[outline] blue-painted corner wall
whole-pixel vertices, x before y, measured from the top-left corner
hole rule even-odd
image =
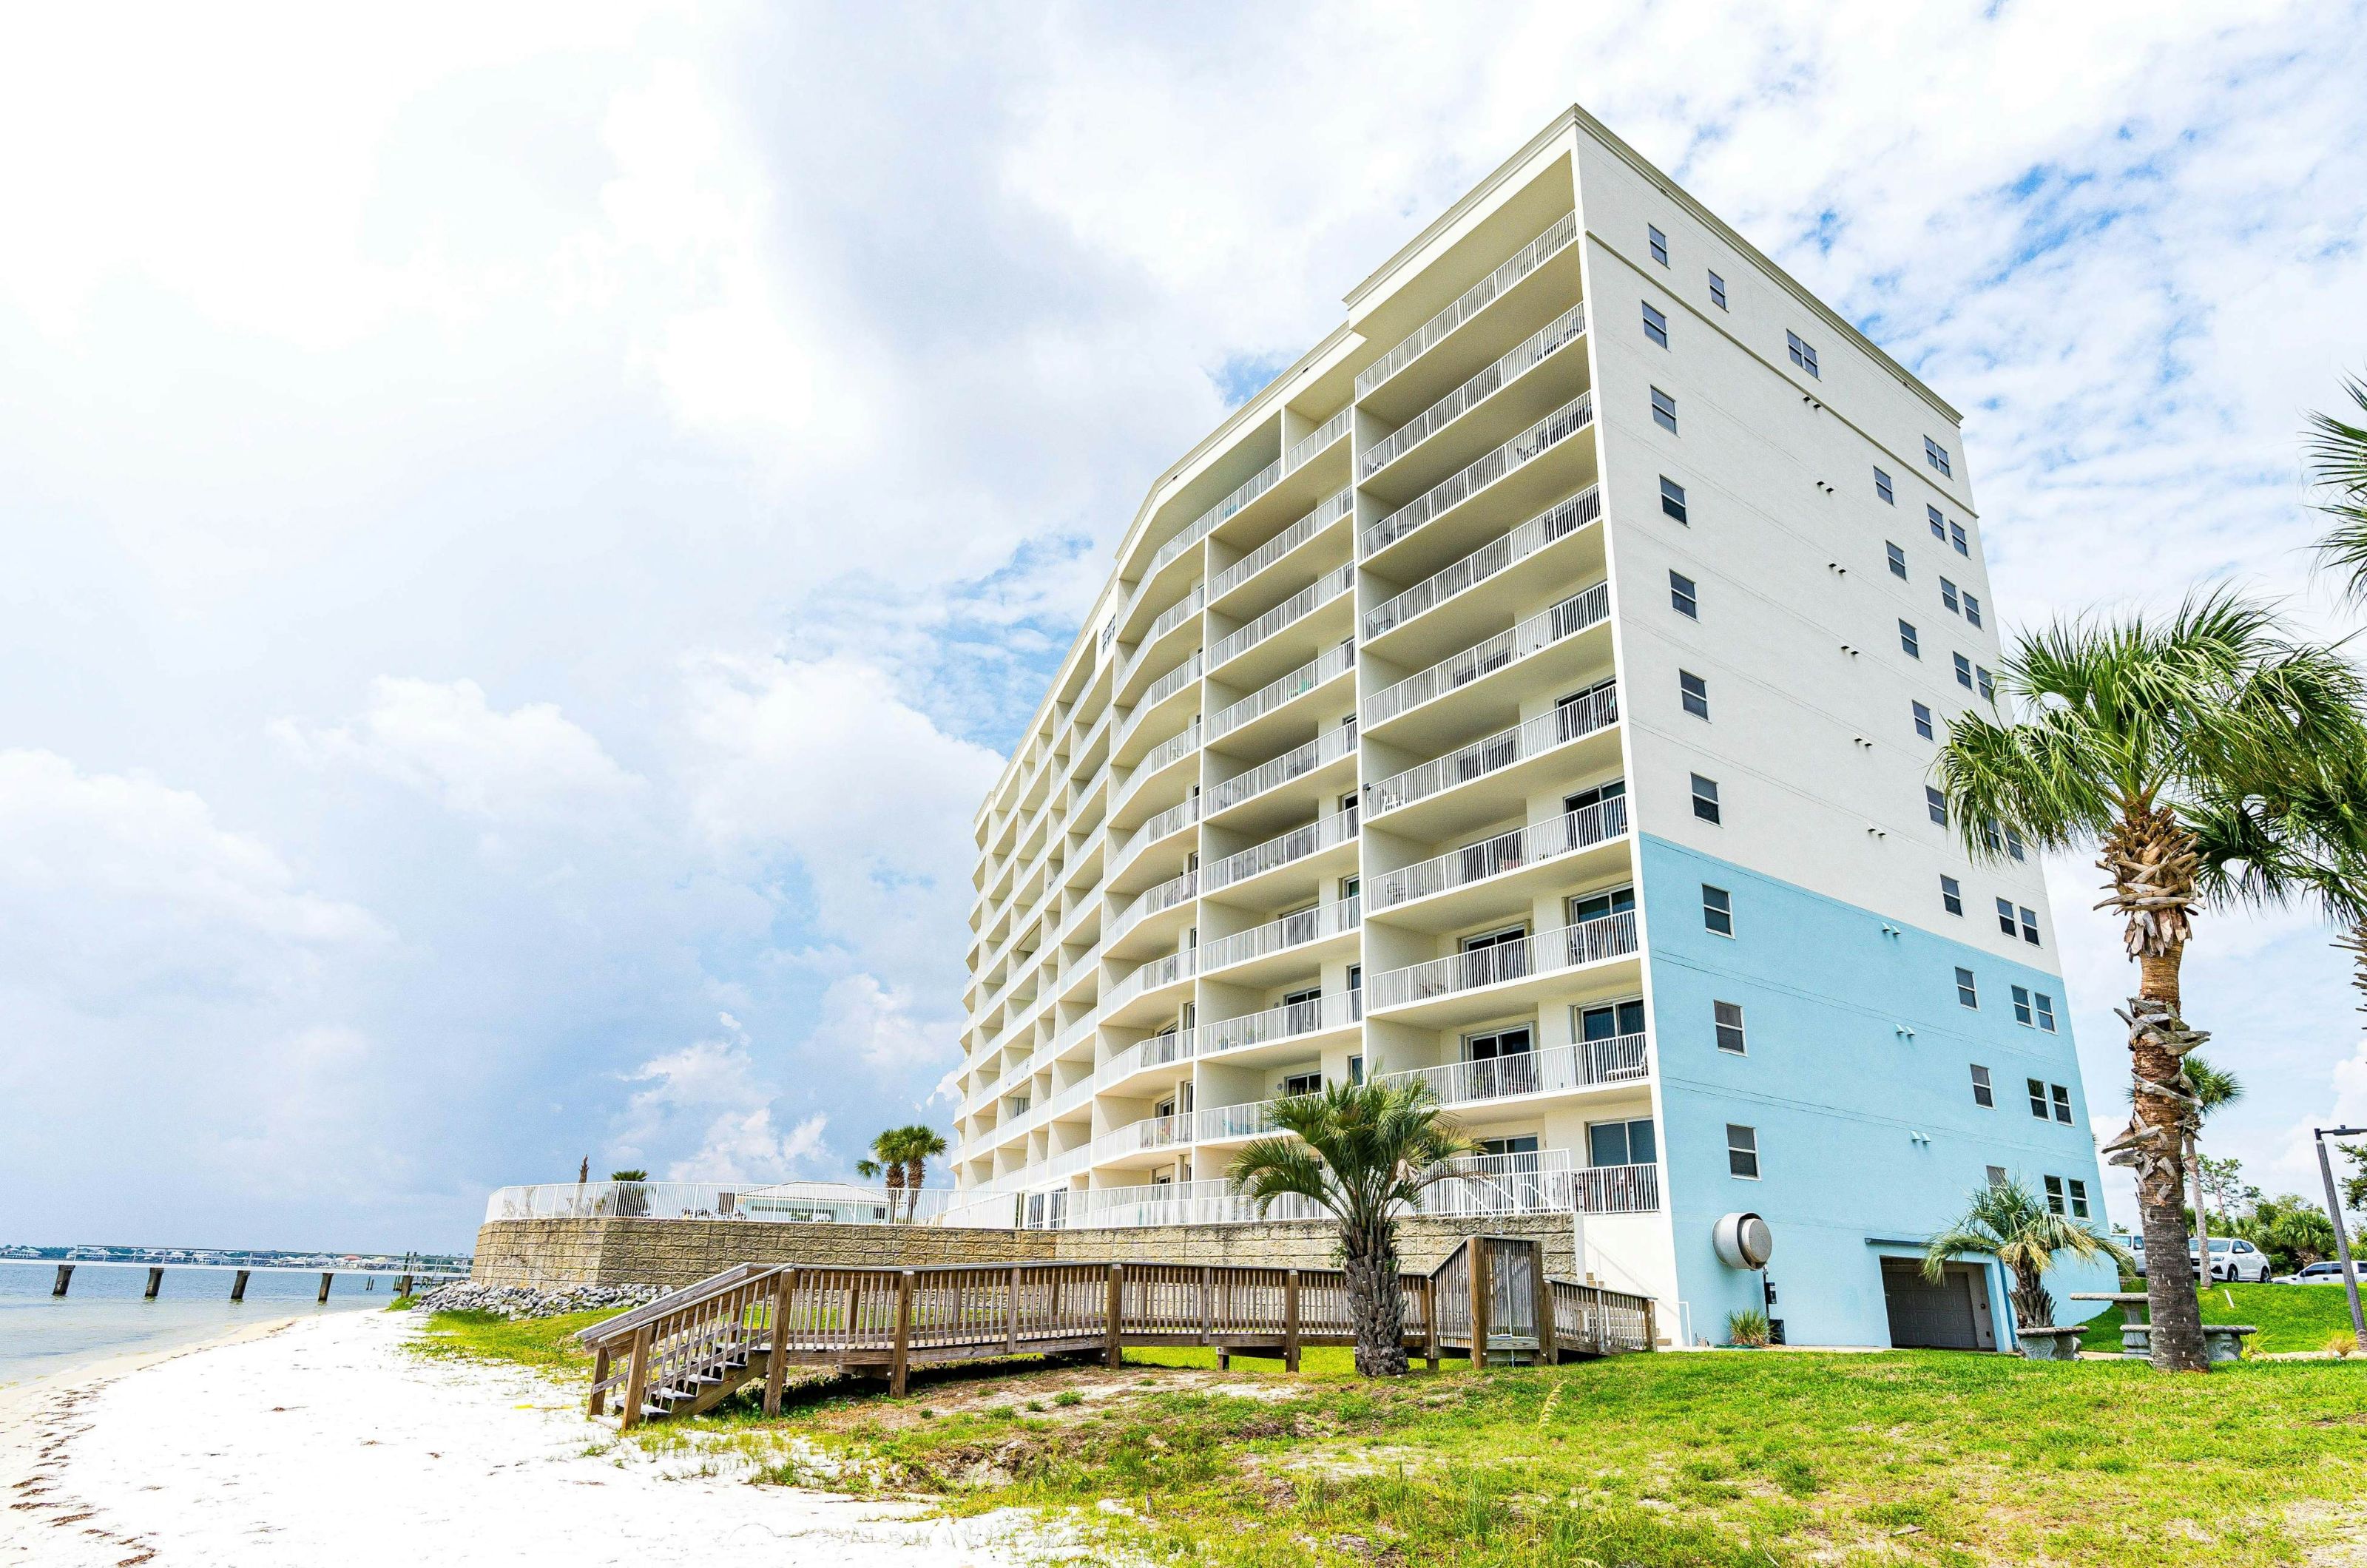
[[[1764,1215],[1775,1239],[1768,1274],[1789,1343],[1885,1346],[1891,1342],[1879,1258],[1920,1255],[1915,1244],[1951,1221],[1997,1165],[2042,1191],[2045,1176],[2083,1182],[2096,1228],[2107,1223],[2061,976],[1647,835],[1642,847],[1655,1047],[1663,1090],[1663,1148],[1680,1292],[1693,1336],[1722,1341],[1727,1314],[1759,1303],[1760,1278],[1722,1265],[1711,1243],[1716,1219],[1738,1209]],[[2067,1302],[2069,1292],[2113,1289],[2111,1266],[2067,1263],[2047,1277],[2063,1323],[2093,1316],[2093,1304]],[[1721,1053],[1715,1039],[1713,1002],[1743,1007],[1747,1054]],[[1740,1179],[1729,1171],[1727,1124],[1754,1129],[1761,1178]],[[2017,1022],[2010,988],[2018,985],[2053,999],[2056,1032]],[[2069,1089],[2072,1123],[2033,1115],[2025,1082]],[[1709,931],[1702,912],[1704,884],[1731,895],[1733,936]],[[2011,1314],[1996,1267],[1985,1265],[1999,1348],[2010,1344]],[[1976,1104],[1972,1065],[1988,1067],[1996,1104]],[[1954,972],[1961,965],[1976,976],[1977,1008],[1961,1004]]]

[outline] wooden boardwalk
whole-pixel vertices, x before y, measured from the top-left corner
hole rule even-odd
[[[1353,1343],[1344,1275],[1338,1269],[1071,1262],[900,1269],[743,1265],[583,1331],[579,1337],[596,1356],[589,1413],[598,1416],[616,1394],[624,1429],[651,1418],[703,1413],[761,1376],[765,1414],[776,1416],[788,1367],[815,1364],[887,1377],[891,1393],[901,1395],[912,1366],[1025,1355],[1089,1353],[1116,1367],[1125,1346],[1212,1346],[1224,1365],[1234,1352],[1278,1355],[1296,1371],[1302,1347]],[[1528,1237],[1468,1237],[1432,1273],[1399,1276],[1406,1350],[1434,1367],[1446,1350],[1483,1363],[1650,1350],[1657,1336],[1650,1299],[1546,1277],[1540,1245]]]

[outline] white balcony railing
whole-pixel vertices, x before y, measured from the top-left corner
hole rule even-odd
[[[1188,592],[1161,614],[1152,623],[1127,659],[1118,676],[1120,685],[1131,678],[1142,660],[1161,639],[1200,613],[1206,603],[1207,587],[1205,582],[1195,584]]]
[[[1648,1071],[1647,1036],[1637,1033],[1587,1041],[1488,1059],[1467,1061],[1383,1076],[1382,1081],[1417,1080],[1428,1085],[1442,1103],[1452,1105],[1520,1096],[1562,1091],[1640,1079]]]
[[[1116,940],[1150,917],[1180,906],[1194,897],[1197,881],[1197,871],[1188,870],[1180,875],[1146,890],[1136,897],[1113,923],[1105,940]]]
[[[1199,814],[1199,798],[1195,794],[1178,805],[1150,818],[1137,828],[1121,847],[1109,867],[1114,872],[1127,863],[1138,852],[1197,822]]]
[[[1092,1146],[1094,1164],[1137,1153],[1187,1145],[1193,1140],[1194,1116],[1187,1112],[1143,1119],[1095,1137]]]
[[[1209,893],[1347,842],[1357,836],[1358,812],[1353,807],[1324,817],[1202,868],[1203,893]]]
[[[1400,538],[1406,537],[1464,500],[1538,457],[1567,438],[1591,425],[1594,406],[1589,391],[1551,413],[1518,435],[1374,524],[1359,536],[1359,558],[1367,558]]]
[[[1348,516],[1353,510],[1353,490],[1343,490],[1326,500],[1248,556],[1221,570],[1208,584],[1208,596],[1218,599]]]
[[[1356,747],[1356,730],[1353,721],[1323,730],[1313,739],[1253,768],[1213,784],[1205,794],[1205,809],[1212,814],[1264,794],[1353,754]]]
[[[1363,1020],[1362,989],[1351,989],[1344,992],[1286,1004],[1255,1013],[1204,1023],[1199,1028],[1199,1051],[1204,1055],[1349,1027]]]
[[[1203,974],[1357,930],[1361,922],[1361,897],[1353,897],[1296,913],[1252,929],[1204,942],[1199,948]]]
[[[1192,977],[1195,972],[1195,952],[1187,948],[1145,963],[1120,978],[1104,997],[1101,1005],[1104,1016],[1143,994]]]
[[[1097,1068],[1093,1081],[1100,1089],[1147,1069],[1189,1060],[1195,1055],[1196,1031],[1189,1028],[1153,1036],[1115,1055]]]
[[[1326,604],[1353,590],[1356,569],[1352,562],[1326,575],[1218,641],[1209,651],[1209,667],[1216,668],[1278,634]]]
[[[1576,214],[1565,215],[1469,290],[1359,374],[1356,382],[1356,396],[1360,400],[1396,375],[1508,288],[1573,242],[1577,232]]]
[[[1616,689],[1607,683],[1533,719],[1367,786],[1365,804],[1369,815],[1377,816],[1452,787],[1473,781],[1609,727],[1619,718]]]
[[[1284,468],[1285,473],[1296,470],[1345,435],[1353,423],[1353,402],[1342,408],[1315,431],[1293,445],[1285,454]]]
[[[1373,878],[1370,893],[1376,911],[1456,887],[1479,882],[1614,840],[1627,831],[1626,800],[1620,795],[1561,816],[1501,833],[1428,861],[1386,872]]]
[[[1150,684],[1116,729],[1117,739],[1121,745],[1161,704],[1199,680],[1203,671],[1203,654],[1196,649]]]
[[[1153,747],[1128,774],[1127,784],[1120,793],[1120,800],[1130,797],[1136,782],[1149,778],[1196,750],[1201,744],[1202,718],[1196,714],[1177,734]]]
[[[1369,1008],[1377,1010],[1584,965],[1637,952],[1637,941],[1634,912],[1624,911],[1564,927],[1551,928],[1527,937],[1381,974],[1368,981]]]
[[[1353,645],[1343,643],[1212,715],[1207,721],[1209,740],[1214,740],[1348,671],[1355,662]]]
[[[1567,499],[1375,608],[1365,616],[1364,636],[1368,641],[1419,615],[1597,519],[1601,514],[1600,487],[1592,487]]]
[[[1585,328],[1584,306],[1573,307],[1360,455],[1361,476],[1368,479],[1433,435],[1474,407],[1581,336]]]
[[[1204,1108],[1195,1113],[1194,1134],[1195,1141],[1254,1138],[1273,1132],[1272,1100],[1260,1101]]]
[[[1165,542],[1156,551],[1142,581],[1146,584],[1163,566],[1207,535],[1279,481],[1286,468],[1279,457],[1258,471],[1214,506]]]
[[[1608,619],[1608,586],[1600,582],[1509,628],[1376,694],[1365,705],[1363,719],[1368,728],[1430,701]]]

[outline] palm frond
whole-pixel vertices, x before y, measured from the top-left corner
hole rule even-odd
[[[2313,434],[2306,451],[2311,480],[2328,494],[2317,506],[2335,521],[2316,547],[2319,569],[2342,578],[2341,592],[2353,602],[2367,601],[2367,428],[2324,413],[2313,413],[2308,420]],[[2353,403],[2367,415],[2367,381],[2348,380],[2345,389]]]

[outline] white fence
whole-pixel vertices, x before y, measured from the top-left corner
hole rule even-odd
[[[1620,795],[1562,816],[1508,831],[1425,862],[1383,873],[1374,878],[1372,896],[1376,911],[1486,879],[1609,841],[1625,833],[1627,823],[1625,798]]]
[[[798,1223],[886,1223],[903,1214],[915,1195],[826,1182],[732,1183],[667,1181],[590,1181],[502,1187],[490,1194],[485,1221],[552,1219],[667,1218]],[[927,1221],[961,1202],[961,1196],[949,1189],[923,1189],[917,1195],[917,1217]]]
[[[1383,1081],[1414,1079],[1427,1084],[1444,1104],[1454,1105],[1480,1100],[1566,1090],[1642,1078],[1649,1069],[1646,1035],[1637,1033],[1591,1040],[1481,1060],[1473,1060],[1387,1075]]]
[[[1608,582],[1597,582],[1541,613],[1375,694],[1364,705],[1363,721],[1369,728],[1431,701],[1608,619]]]
[[[1365,803],[1370,815],[1383,814],[1451,787],[1473,781],[1609,727],[1619,718],[1615,687],[1607,684],[1557,705],[1554,711],[1368,785]]]
[[[1633,911],[1624,911],[1565,927],[1548,929],[1526,937],[1382,974],[1368,981],[1371,1010],[1381,1010],[1589,964],[1637,952],[1637,940]]]
[[[1567,536],[1601,515],[1600,487],[1591,487],[1523,523],[1381,604],[1365,615],[1364,636],[1368,641],[1508,569],[1511,565]]]
[[[1506,290],[1573,242],[1577,233],[1576,214],[1571,212],[1559,219],[1494,271],[1395,346],[1386,355],[1358,374],[1355,396],[1363,400]]]
[[[1358,836],[1358,810],[1353,807],[1319,818],[1269,840],[1203,867],[1203,891],[1210,893],[1338,845]]]
[[[1543,455],[1568,437],[1590,427],[1594,417],[1591,392],[1581,395],[1408,503],[1377,521],[1359,536],[1358,558],[1365,558],[1422,527],[1474,494]]]
[[[1467,412],[1582,334],[1585,324],[1584,306],[1575,306],[1360,455],[1360,470],[1367,479]]]
[[[1236,702],[1217,711],[1208,720],[1208,734],[1211,741],[1344,673],[1353,666],[1353,646],[1343,644],[1326,650],[1323,654]]]

